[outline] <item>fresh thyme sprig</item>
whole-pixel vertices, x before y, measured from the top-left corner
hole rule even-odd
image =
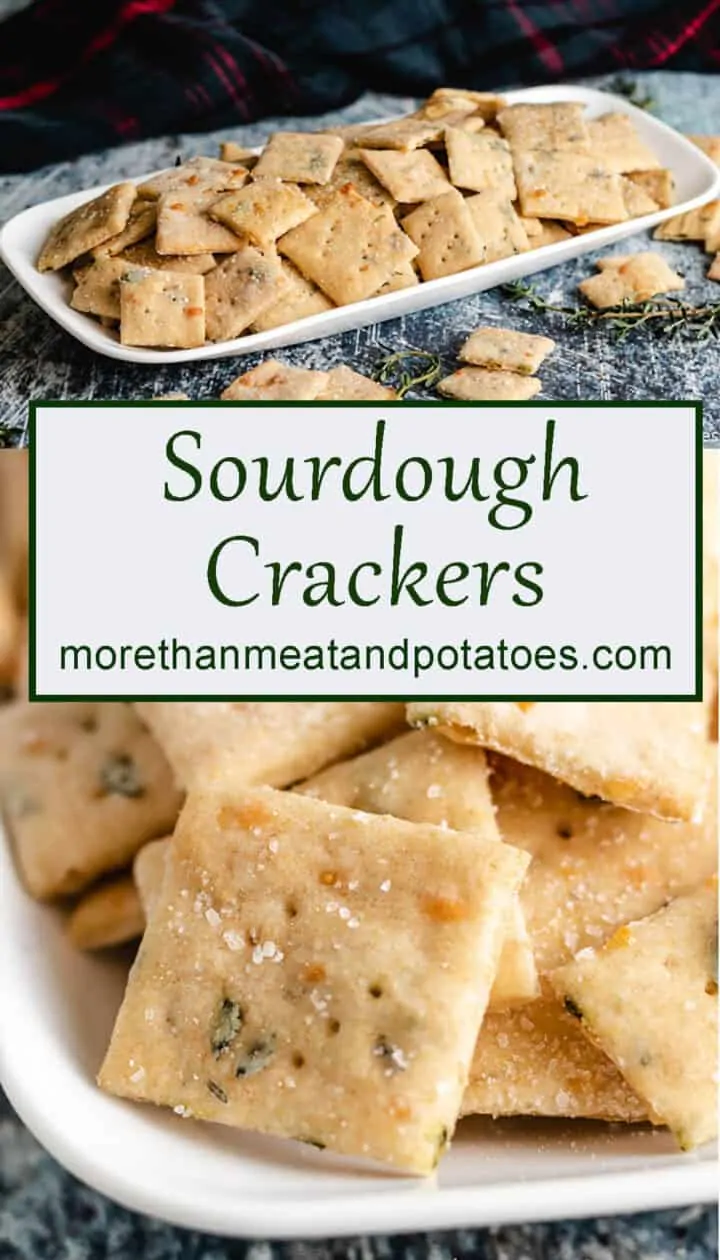
[[[503,286],[503,291],[511,301],[525,302],[531,310],[562,316],[569,326],[580,327],[607,325],[621,342],[644,325],[669,338],[686,337],[702,342],[712,337],[720,337],[720,302],[694,307],[682,298],[669,297],[634,303],[627,301],[615,307],[599,310],[590,307],[555,304],[547,301],[532,284],[516,281]]]
[[[439,355],[428,351],[412,348],[390,354],[384,357],[376,364],[373,374],[375,380],[382,384],[396,389],[398,399],[404,398],[408,391],[422,385],[429,387],[435,384],[442,374],[442,363]]]
[[[638,108],[648,111],[652,111],[656,103],[655,99],[642,93],[640,87],[636,81],[617,76],[606,86],[610,92],[623,97]]]

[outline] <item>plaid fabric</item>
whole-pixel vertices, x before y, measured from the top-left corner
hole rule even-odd
[[[315,113],[346,104],[366,90],[420,95],[443,81],[459,86],[490,87],[511,82],[538,82],[605,72],[660,67],[720,71],[720,0],[557,0],[264,0],[40,0],[0,25],[0,172],[24,170],[132,139],[175,131],[202,131],[284,114]]]

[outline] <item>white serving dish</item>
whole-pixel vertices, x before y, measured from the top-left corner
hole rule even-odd
[[[47,1150],[80,1179],[128,1207],[186,1227],[238,1237],[274,1238],[319,1237],[492,1225],[666,1208],[713,1200],[718,1184],[714,1150],[680,1156],[668,1134],[646,1128],[543,1121],[464,1121],[436,1179],[427,1182],[403,1177],[292,1143],[180,1119],[171,1112],[121,1101],[105,1095],[93,1084],[122,995],[129,959],[82,955],[65,941],[60,913],[31,901],[21,889],[0,827],[0,915],[3,1011],[0,1027],[0,1074],[7,1094],[23,1120]]]
[[[105,189],[95,188],[41,203],[13,217],[0,232],[0,255],[17,280],[39,306],[76,339],[100,354],[129,362],[148,363],[185,362],[262,352],[320,338],[404,315],[483,291],[550,267],[622,240],[720,194],[720,172],[705,154],[675,130],[621,98],[589,88],[570,86],[545,86],[508,92],[506,96],[510,103],[578,102],[586,105],[589,117],[613,111],[631,115],[641,136],[675,176],[677,202],[671,208],[582,235],[503,260],[326,312],[268,331],[194,349],[164,350],[121,346],[115,332],[68,306],[68,281],[55,273],[39,273],[34,266],[47,232],[58,219]]]

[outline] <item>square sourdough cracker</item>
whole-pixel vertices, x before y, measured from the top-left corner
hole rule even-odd
[[[281,263],[282,284],[280,297],[262,312],[255,320],[252,326],[253,331],[261,332],[332,309],[334,304],[326,296],[313,282],[307,279],[289,262],[283,259]]]
[[[525,855],[471,833],[457,833],[354,812],[272,789],[215,789],[190,796],[173,838],[159,902],[144,937],[99,1079],[102,1088],[124,1096],[182,1109],[182,1114],[304,1141],[350,1155],[373,1157],[420,1175],[433,1171],[452,1134],[477,1033],[497,964],[506,916],[527,862]]]
[[[608,1057],[589,1042],[559,1001],[545,997],[520,1009],[488,1013],[480,1030],[461,1110],[461,1115],[579,1117],[629,1123],[647,1120],[647,1108],[630,1087]]]
[[[550,979],[565,1008],[579,1020],[581,1029],[613,1059],[632,1088],[644,1099],[650,1112],[670,1128],[681,1148],[687,1151],[713,1138],[717,1132],[717,923],[717,881],[714,877],[692,893],[676,899],[651,917],[621,927],[600,951],[585,950],[572,962],[551,974]]]
[[[217,192],[188,194],[169,193],[160,197],[157,210],[157,228],[154,246],[160,255],[191,255],[213,253],[232,253],[242,248],[243,242],[238,235],[210,218],[208,212],[218,199]]]
[[[499,111],[506,103],[503,97],[494,93],[461,88],[441,87],[434,90],[423,106],[423,111],[427,112],[432,106],[443,102],[449,105],[454,110],[464,106],[470,105],[473,111],[481,115],[485,122],[493,122]]]
[[[446,193],[427,202],[411,213],[402,222],[402,226],[419,250],[417,261],[424,281],[465,270],[484,262],[484,248],[474,220],[466,202],[457,190],[452,189]]]
[[[377,205],[388,205],[394,208],[395,200],[391,194],[375,177],[360,156],[360,149],[353,148],[344,152],[335,167],[331,179],[324,189],[316,189],[308,190],[308,195],[313,197],[317,204],[321,206],[323,191],[341,188],[350,183],[357,193]]]
[[[265,179],[246,186],[238,192],[229,194],[214,203],[210,210],[210,215],[239,236],[246,237],[250,242],[261,246],[273,243],[278,237],[316,213],[316,207],[296,185]]]
[[[699,148],[720,168],[720,136],[704,135],[693,134],[686,137]]]
[[[117,945],[136,939],[142,935],[145,924],[145,918],[136,886],[130,875],[121,875],[107,881],[85,893],[70,915],[66,931],[71,942],[76,948],[84,950],[95,950]]]
[[[211,341],[228,340],[238,336],[251,326],[258,317],[275,304],[282,293],[285,283],[279,258],[273,249],[261,250],[251,245],[241,245],[240,249],[217,266],[206,278],[205,285],[207,338]]]
[[[418,275],[412,263],[408,262],[399,265],[384,282],[373,296],[380,296],[384,294],[401,290],[416,285],[420,282]]]
[[[145,841],[172,828],[182,801],[163,753],[138,720],[128,703],[82,703],[14,704],[0,714],[0,798],[24,884],[35,898],[47,899],[80,891],[105,872],[125,866]]]
[[[254,180],[269,178],[300,184],[326,184],[331,177],[336,163],[344,147],[341,137],[326,134],[276,132],[270,139],[259,158],[253,172]]]
[[[532,376],[524,376],[514,372],[496,371],[478,367],[466,367],[441,380],[437,386],[438,391],[446,397],[470,401],[521,401],[529,399],[537,395],[542,387],[541,381]]]
[[[596,119],[590,120],[587,125],[590,138],[590,151],[604,168],[620,174],[627,172],[661,169],[661,163],[655,154],[641,139],[631,118],[627,115],[616,113],[608,113]]]
[[[269,359],[235,379],[221,394],[222,400],[267,400],[271,399],[303,401],[310,401],[316,398],[327,379],[328,373],[289,366],[273,359]]]
[[[122,231],[91,251],[92,255],[97,258],[114,257],[128,247],[145,239],[151,235],[155,229],[157,217],[157,205],[153,202],[137,197],[132,206],[126,225]]]
[[[521,220],[509,199],[489,188],[468,198],[466,204],[471,214],[483,247],[483,262],[488,263],[526,251],[530,248],[530,243]]]
[[[375,148],[380,149],[412,150],[421,148],[433,142],[440,140],[443,134],[443,124],[437,121],[408,116],[394,121],[373,126],[362,132],[358,139],[363,149]]]
[[[583,226],[589,223],[613,224],[627,220],[628,215],[623,198],[620,177],[599,167],[596,158],[580,153],[514,150],[515,172],[521,210],[524,215],[564,220]]]
[[[655,239],[666,240],[696,240],[706,242],[708,237],[712,238],[718,235],[718,242],[720,246],[720,200],[714,200],[698,208],[673,217],[658,226],[654,233]]]
[[[445,136],[451,183],[457,187],[477,191],[491,189],[511,201],[515,199],[516,190],[511,151],[508,143],[493,133],[472,134],[455,127],[448,127]]]
[[[114,186],[99,197],[84,204],[56,223],[50,232],[43,246],[37,263],[40,272],[58,270],[68,265],[97,246],[117,236],[126,226],[135,197],[135,186],[127,182]]]
[[[131,268],[125,259],[108,257],[99,259],[90,266],[77,273],[78,279],[70,301],[71,307],[79,311],[119,321],[121,312],[120,291],[120,280]]]
[[[339,805],[373,814],[388,815],[411,822],[429,824],[453,831],[474,831],[488,839],[500,842],[488,780],[486,758],[481,750],[464,748],[429,732],[411,732],[400,736],[379,748],[325,770],[297,787],[296,791],[334,805]],[[522,914],[516,902],[512,909],[491,997],[491,1007],[532,1000],[539,994],[538,979],[531,947]]]
[[[513,331],[508,329],[489,327],[480,327],[469,336],[460,349],[458,356],[462,361],[491,369],[506,370],[526,375],[533,375],[555,347],[555,342],[547,337]]]
[[[589,278],[578,285],[580,291],[596,308],[605,309],[620,305],[624,302],[636,303],[645,301],[664,292],[684,290],[685,280],[673,270],[662,256],[649,250],[636,255],[620,255],[602,260],[597,264],[601,269],[600,274]]]
[[[212,253],[191,255],[168,256],[157,253],[153,242],[145,241],[125,249],[119,257],[135,267],[186,274],[205,275],[218,265]]]
[[[407,710],[411,724],[430,725],[457,741],[483,746],[544,770],[589,796],[597,795],[615,804],[673,820],[700,821],[706,799],[709,768],[705,714],[701,702],[537,702],[525,707],[512,702],[473,702],[412,702]]]
[[[166,272],[156,273],[130,268],[120,281],[121,322],[120,333],[122,345],[178,347],[187,348],[202,346],[205,341],[205,305],[204,280],[202,276]]]
[[[330,370],[318,396],[321,400],[348,401],[366,400],[393,401],[398,397],[396,391],[377,382],[355,371],[346,365],[340,364]]]
[[[578,950],[605,942],[623,923],[653,913],[674,897],[712,875],[717,867],[717,783],[710,781],[705,819],[699,824],[668,822],[596,800],[533,768],[490,753],[491,787],[499,831],[504,841],[531,854],[533,861],[519,896],[538,969],[543,973],[569,962]]]
[[[589,131],[583,115],[583,106],[575,103],[559,103],[555,104],[521,104],[504,107],[498,114],[498,122],[503,134],[509,141],[514,151],[543,150],[558,151],[558,156],[562,156],[561,151],[566,151],[569,158],[591,152]]]
[[[281,238],[278,244],[279,251],[291,260],[301,272],[315,283],[338,305],[359,301],[375,293],[402,263],[407,262],[417,254],[417,248],[397,226],[387,207],[379,207],[356,193],[352,187],[345,187],[332,194],[316,215]]]
[[[395,733],[403,726],[404,706],[397,703],[355,702],[143,702],[135,706],[164,750],[179,782],[187,787],[230,769],[238,782],[284,787],[316,773],[327,765]]]
[[[160,896],[172,837],[166,836],[145,844],[136,856],[133,863],[132,874],[140,901],[145,924],[150,919]]]
[[[670,170],[662,168],[657,170],[628,172],[627,178],[646,193],[662,208],[669,208],[674,202],[674,180]]]
[[[168,194],[191,195],[197,193],[210,193],[214,191],[219,195],[223,191],[241,187],[248,177],[248,169],[241,165],[233,166],[226,162],[203,156],[198,156],[177,167],[169,168],[139,185],[137,191],[141,197],[154,200]]]
[[[380,183],[388,189],[395,201],[406,203],[420,202],[441,194],[450,188],[450,183],[440,164],[434,156],[425,149],[408,151],[361,149],[359,155]]]

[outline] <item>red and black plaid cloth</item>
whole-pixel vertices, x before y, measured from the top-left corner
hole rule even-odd
[[[720,71],[720,0],[504,0],[38,0],[0,25],[0,172],[25,170],[124,141],[167,132],[211,130],[272,116],[319,112],[348,103],[366,90],[419,95],[441,83],[477,87],[556,80],[597,73],[660,67]]]

